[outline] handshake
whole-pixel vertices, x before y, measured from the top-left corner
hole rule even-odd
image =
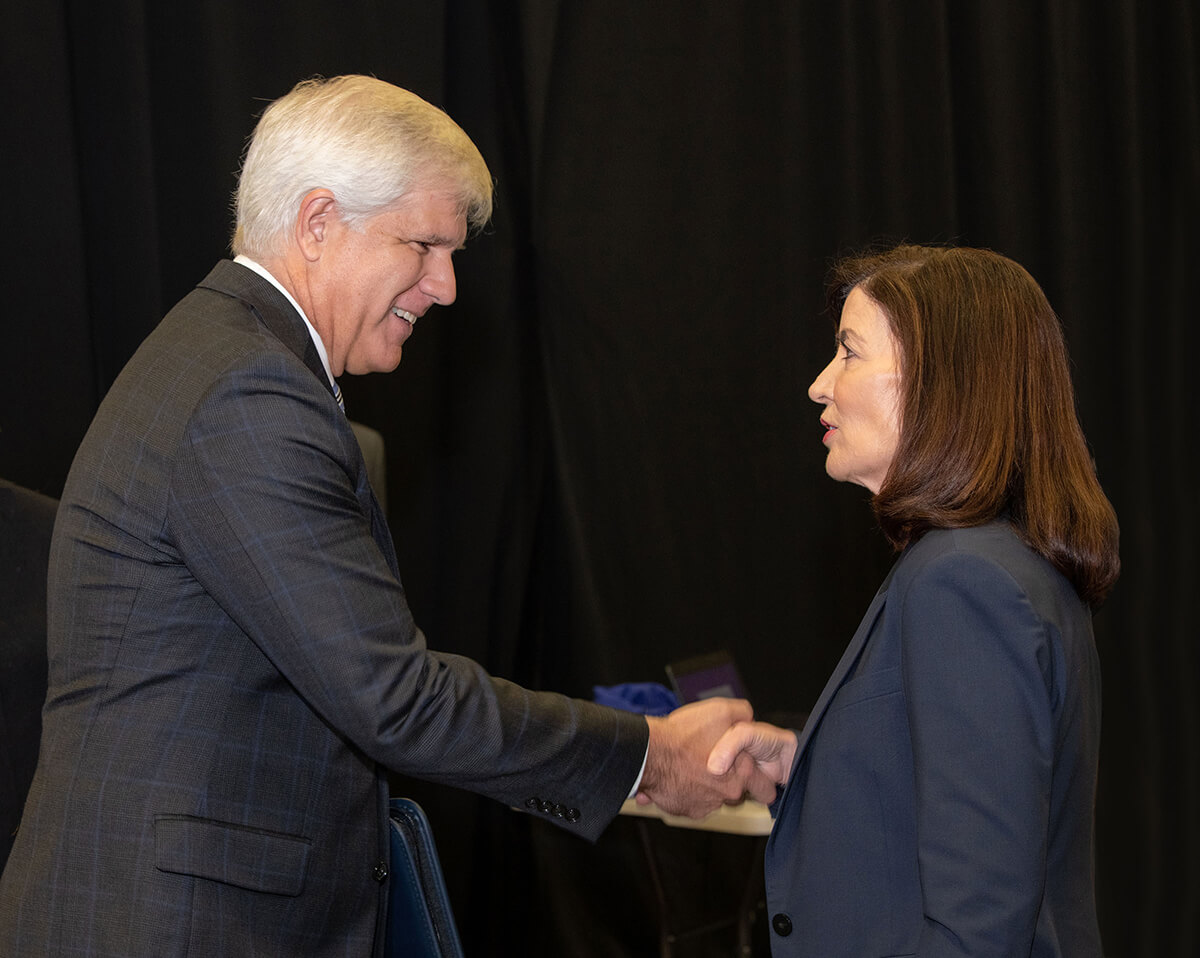
[[[641,804],[653,803],[670,814],[700,818],[726,803],[738,803],[748,796],[767,804],[774,802],[777,786],[786,784],[797,745],[796,733],[754,720],[751,707],[745,700],[713,698],[683,706],[662,717],[646,716],[651,730],[646,763],[636,800]]]

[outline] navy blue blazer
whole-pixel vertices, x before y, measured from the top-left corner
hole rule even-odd
[[[0,955],[368,956],[379,952],[387,888],[387,769],[471,789],[594,839],[619,809],[644,758],[648,732],[643,718],[494,680],[468,659],[429,651],[405,600],[390,536],[352,430],[337,404],[303,321],[274,286],[241,265],[223,261],[148,337],[106,396],[78,452],[63,494],[51,550],[49,580],[49,685],[39,763],[12,855],[0,883]]]
[[[1089,609],[1061,574],[1021,542],[1006,522],[976,528],[931,531],[904,552],[879,591],[801,733],[790,781],[775,807],[777,819],[766,850],[766,885],[774,958],[872,958],[876,956],[1017,956],[1101,958],[1093,885],[1093,817],[1100,725],[1100,674]]]

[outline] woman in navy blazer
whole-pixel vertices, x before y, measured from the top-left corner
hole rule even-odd
[[[1100,487],[1075,412],[1066,349],[1058,320],[1035,281],[1018,264],[989,251],[905,246],[845,261],[836,269],[830,299],[840,312],[836,356],[810,387],[810,397],[821,406],[829,475],[870,489],[878,522],[900,553],[800,734],[753,722],[734,728],[714,751],[709,768],[721,770],[746,745],[782,786],[765,860],[773,956],[1101,956],[1093,887],[1093,816],[1100,724],[1100,678],[1090,613],[1119,575],[1117,518]]]

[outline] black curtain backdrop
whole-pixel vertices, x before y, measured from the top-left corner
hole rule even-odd
[[[1200,249],[1200,32],[1196,2],[1057,0],[754,3],[513,0],[409,3],[110,2],[9,4],[0,36],[6,108],[1,174],[9,220],[0,240],[6,329],[0,407],[0,475],[55,497],[101,395],[159,316],[228,251],[229,201],[245,139],[263,105],[309,75],[366,72],[410,88],[450,111],[481,147],[499,184],[494,226],[459,255],[459,302],[423,321],[398,373],[343,381],[351,414],[387,438],[391,519],[409,597],[434,647],[474,655],[499,675],[587,697],[593,683],[663,679],[664,662],[721,647],[735,652],[760,714],[802,713],[811,705],[891,560],[862,491],[825,478],[816,409],[805,390],[832,351],[831,319],[821,313],[824,273],[835,255],[879,240],[949,241],[995,248],[1028,266],[1060,312],[1072,348],[1081,418],[1122,525],[1123,580],[1095,619],[1106,684],[1098,827],[1099,899],[1106,951],[1113,958],[1200,954],[1200,805],[1196,627],[1185,625],[1183,599],[1198,575],[1191,447],[1199,436],[1194,380]],[[624,820],[593,848],[476,797],[397,780],[429,809],[470,955],[654,955],[657,946],[644,861]],[[713,889],[744,864],[745,847],[669,834],[667,877],[702,917]]]

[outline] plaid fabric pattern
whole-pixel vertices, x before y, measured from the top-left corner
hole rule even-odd
[[[368,956],[379,952],[386,885],[376,867],[388,859],[385,767],[475,790],[517,807],[535,795],[582,810],[577,823],[551,819],[592,839],[616,813],[643,757],[646,732],[642,720],[490,678],[473,661],[429,652],[406,603],[387,526],[372,493],[357,442],[333,395],[303,323],[275,288],[249,270],[226,261],[168,315],[118,378],[81,446],[64,491],[51,554],[49,585],[49,687],[40,762],[12,857],[0,884],[0,955]]]

